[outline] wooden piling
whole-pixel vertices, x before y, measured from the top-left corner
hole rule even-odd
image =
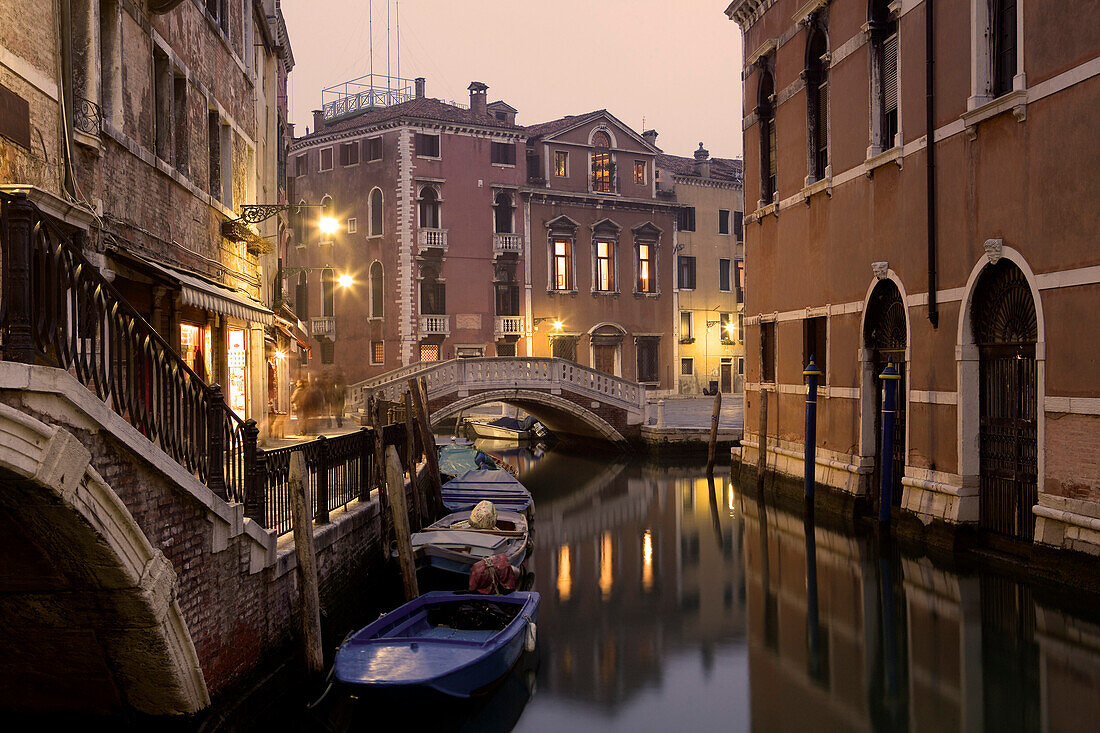
[[[301,451],[293,451],[290,456],[288,480],[292,514],[294,544],[297,562],[299,614],[301,620],[303,652],[307,670],[313,676],[321,675],[324,666],[321,632],[318,575],[313,538],[312,519],[305,484],[306,469],[304,455]]]
[[[385,448],[386,482],[386,491],[389,497],[389,503],[392,524],[397,545],[399,563],[407,602],[419,596],[410,532],[409,518],[406,507],[404,479],[399,457],[395,446],[390,445]]]
[[[722,398],[722,394],[719,389],[716,393],[712,411],[710,436],[708,449],[707,474],[712,476],[715,459],[717,438],[721,407]]]
[[[439,472],[438,455],[436,448],[434,435],[431,430],[427,399],[426,388],[414,378],[409,378],[408,385],[417,414],[417,421],[424,448],[427,465],[430,494],[430,504],[432,514],[441,514],[443,509],[441,493],[442,486]]]
[[[757,491],[759,496],[763,496],[765,474],[766,468],[767,425],[768,393],[765,389],[760,388],[760,413],[758,425],[758,447],[757,470]]]
[[[413,488],[416,504],[415,508],[418,519],[418,526],[423,527],[429,523],[425,520],[428,516],[424,494],[417,480],[417,465],[421,456],[416,449],[417,444],[416,427],[411,391],[406,390],[404,396],[406,423],[406,447],[407,467],[409,478]]]

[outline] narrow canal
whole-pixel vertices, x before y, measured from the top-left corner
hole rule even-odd
[[[676,731],[680,729],[738,731],[864,730],[883,731],[1044,731],[1092,729],[1100,716],[1100,617],[1094,604],[1069,602],[977,567],[947,566],[879,544],[869,533],[806,522],[800,514],[757,499],[754,486],[740,487],[726,468],[709,484],[702,467],[662,466],[649,461],[584,458],[552,451],[537,459],[523,451],[506,455],[535,497],[534,588],[542,593],[538,660],[526,659],[488,708],[458,727],[464,730],[567,731]]]
[[[487,703],[454,709],[376,702],[347,705],[330,700],[303,718],[300,695],[275,693],[265,715],[236,720],[222,727],[234,730],[330,730],[583,732],[638,731],[1076,731],[1093,730],[1100,717],[1100,616],[1095,599],[1063,598],[955,559],[935,562],[880,545],[872,534],[825,521],[807,523],[800,512],[757,499],[755,486],[742,485],[723,467],[711,484],[701,466],[668,466],[646,460],[582,457],[553,450],[538,456],[515,450],[504,452],[536,499],[534,550],[527,563],[542,596],[536,653],[526,655]],[[482,446],[498,454],[501,445]]]

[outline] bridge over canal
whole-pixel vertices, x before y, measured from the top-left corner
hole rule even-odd
[[[501,402],[523,408],[556,433],[592,438],[623,445],[638,437],[645,413],[645,389],[637,383],[560,358],[511,357],[484,357],[435,362],[422,362],[349,386],[348,405],[351,410],[364,409],[370,397],[401,402],[409,378],[425,378],[433,424],[477,406],[492,402]]]

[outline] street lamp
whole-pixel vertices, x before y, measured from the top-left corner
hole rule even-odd
[[[325,215],[321,217],[319,221],[319,229],[323,235],[330,236],[339,231],[339,223],[334,217]]]
[[[338,276],[338,283],[341,288],[346,289],[350,288],[354,284],[354,280],[351,274],[345,273]]]

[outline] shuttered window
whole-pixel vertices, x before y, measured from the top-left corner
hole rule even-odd
[[[896,32],[886,38],[882,46],[882,75],[881,86],[883,99],[882,104],[881,136],[883,149],[888,149],[894,146],[894,141],[898,127],[898,36]]]
[[[659,364],[658,355],[659,337],[639,337],[636,342],[637,358],[637,381],[643,383],[659,383]]]
[[[994,0],[991,7],[992,41],[992,96],[1000,96],[1012,90],[1012,80],[1016,73],[1016,0]]]

